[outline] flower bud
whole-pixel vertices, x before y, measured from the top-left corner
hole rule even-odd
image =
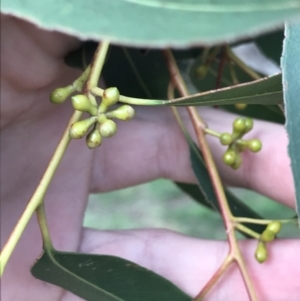
[[[222,145],[228,145],[232,143],[233,142],[232,135],[228,133],[222,133],[220,137],[220,141]]]
[[[253,126],[253,122],[252,118],[245,118],[245,122],[246,126],[245,133],[247,133],[252,130]]]
[[[240,137],[242,133],[243,133],[246,128],[246,125],[245,118],[236,118],[234,122],[233,123],[233,130],[234,136]]]
[[[255,252],[255,256],[256,260],[260,263],[262,263],[267,259],[268,255],[265,243],[260,241],[259,240],[257,248]]]
[[[202,65],[200,66],[197,68],[196,68],[195,72],[195,76],[199,79],[204,79],[206,76],[208,72],[208,66],[206,65]]]
[[[275,236],[274,232],[271,231],[267,229],[266,230],[265,229],[261,235],[260,240],[264,242],[270,242],[274,240]]]
[[[260,140],[256,139],[251,139],[253,140],[248,140],[247,143],[247,147],[253,152],[259,152],[262,148],[262,144]]]
[[[94,129],[88,134],[86,138],[86,142],[87,146],[91,149],[95,148],[101,145],[102,139],[102,137],[99,131],[98,127],[94,127]]]
[[[89,114],[93,115],[97,115],[97,110],[96,106],[92,105],[90,101],[87,96],[80,94],[75,96],[74,96],[71,98],[74,109],[79,111],[91,113]]]
[[[115,87],[112,87],[105,89],[102,97],[102,103],[106,106],[108,107],[113,105],[117,103],[119,100],[120,94],[117,88]]]
[[[106,117],[109,118],[116,118],[125,121],[129,120],[133,118],[135,114],[135,110],[129,105],[123,105],[118,108],[117,109],[110,112],[106,113]]]
[[[86,119],[73,123],[71,126],[69,132],[69,136],[74,139],[79,139],[83,137],[88,131],[91,126],[95,123],[97,119],[93,117],[91,118]]]
[[[52,91],[52,92],[50,95],[50,100],[52,103],[59,104],[64,102],[71,94],[75,92],[75,90],[73,86],[71,85],[69,85],[65,87],[58,88]]]
[[[117,127],[116,123],[113,121],[109,119],[100,124],[99,129],[100,133],[102,136],[107,138],[112,136],[116,133]]]
[[[235,105],[236,109],[240,110],[244,110],[247,106],[247,104],[243,103],[236,103]]]
[[[282,226],[280,221],[273,221],[268,224],[266,229],[274,233],[275,235],[280,232],[281,228],[281,226]]]
[[[236,152],[232,150],[228,150],[224,153],[223,158],[224,163],[230,166],[236,161],[236,156],[237,158]]]

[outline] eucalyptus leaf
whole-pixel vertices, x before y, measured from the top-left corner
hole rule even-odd
[[[238,109],[234,106],[233,105],[221,107],[233,113],[240,115],[246,116],[252,118],[259,119],[276,123],[283,124],[285,123],[285,117],[283,113],[278,106],[272,105],[247,105],[246,108],[242,109]]]
[[[282,63],[283,76],[284,98],[286,114],[286,124],[289,140],[288,150],[291,161],[291,165],[294,179],[296,198],[296,204],[298,215],[300,217],[300,138],[300,60],[299,62],[300,54],[300,23],[296,24],[287,24],[285,30],[285,37],[281,65]]]
[[[249,104],[243,109],[238,109],[233,105],[226,105],[221,107],[221,108],[240,115],[247,116],[253,118],[265,120],[283,124],[285,122],[285,118],[283,113],[277,105],[261,105]],[[217,82],[218,74],[220,66],[220,58],[218,57],[212,62],[210,63],[209,68],[207,74],[203,77],[198,77],[197,70],[203,65],[203,61],[201,57],[198,57],[194,62],[191,67],[188,71],[190,79],[193,85],[199,92],[203,92],[215,89]],[[226,61],[223,67],[222,74],[220,83],[220,87],[227,87],[233,85],[233,82],[230,71],[229,65]],[[251,77],[242,70],[236,65],[231,65],[235,73],[237,80],[241,83],[251,82],[252,81]],[[273,48],[271,44],[269,48]],[[282,49],[282,45],[278,48]],[[278,47],[277,43],[275,46]]]
[[[189,301],[192,299],[170,282],[162,277],[130,261],[113,256],[62,252],[52,249],[43,252],[42,256],[36,261],[31,270],[32,275],[41,280],[54,284],[74,293],[78,296],[88,301],[154,301],[161,300],[184,301]]]
[[[215,210],[214,206],[209,202],[206,201],[206,198],[202,192],[197,184],[184,183],[180,182],[174,182],[181,190],[199,203],[210,209]]]
[[[283,103],[282,80],[281,74],[277,74],[277,75],[257,80],[247,83],[240,84],[230,87],[199,93],[184,97],[178,98],[164,102],[164,104],[175,106],[185,106],[218,105],[224,105],[240,103],[253,104],[261,104],[268,105],[281,104]]]
[[[213,43],[235,39],[239,37],[253,35],[259,32],[282,24],[286,20],[300,15],[300,0],[225,0],[221,1],[209,0],[168,0],[164,1],[154,0],[87,0],[61,1],[45,0],[41,1],[31,0],[1,0],[1,12],[29,20],[44,28],[52,30],[59,30],[86,39],[102,40],[106,39],[116,43],[145,46],[187,46],[197,43]]]

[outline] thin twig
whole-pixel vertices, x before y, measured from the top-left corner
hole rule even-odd
[[[242,60],[238,58],[232,50],[228,44],[226,47],[226,51],[228,59],[235,63],[238,67],[239,67],[252,78],[255,80],[261,79],[261,76],[257,73],[251,68],[246,65]]]
[[[205,130],[207,126],[198,114],[197,110],[193,107],[187,107],[193,126],[196,132],[197,139],[207,167],[208,171],[219,205],[221,214],[224,222],[229,244],[229,251],[228,258],[237,262],[241,271],[250,299],[253,301],[257,300],[256,294],[252,283],[247,271],[243,258],[241,254],[235,234],[235,230],[233,221],[233,217],[227,201],[223,186],[219,175],[213,158],[205,136]],[[164,52],[173,85],[175,86],[183,97],[188,96],[188,91],[179,71],[174,58],[170,50],[165,50]],[[199,301],[202,299],[194,299],[194,301]],[[201,295],[202,291],[198,294]]]
[[[248,235],[256,239],[259,239],[260,238],[260,234],[241,224],[237,223],[236,225],[235,223],[235,228]]]
[[[37,218],[41,232],[43,240],[43,248],[44,250],[48,250],[53,249],[53,246],[48,227],[46,218],[44,202],[43,202],[36,208],[36,212]]]
[[[121,102],[134,105],[143,105],[154,106],[163,105],[164,103],[164,101],[162,100],[150,99],[137,98],[120,95],[119,100]],[[99,87],[95,87],[91,89],[91,93],[96,96],[102,97],[105,90]]]
[[[234,217],[234,221],[238,222],[239,223],[250,223],[257,224],[266,225],[270,223],[275,220],[273,220],[261,219],[246,218],[240,217]],[[284,219],[282,220],[277,220],[275,221],[279,221],[281,223],[297,223],[297,219]]]

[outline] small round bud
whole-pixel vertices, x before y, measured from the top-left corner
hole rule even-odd
[[[199,66],[198,68],[196,68],[195,72],[195,76],[200,79],[204,79],[206,77],[208,70],[208,66],[204,65]]]
[[[231,164],[231,167],[236,170],[237,169],[241,166],[242,162],[242,159],[239,153],[237,153],[236,156],[236,158],[233,164]]]
[[[80,94],[75,96],[74,96],[71,98],[74,109],[79,111],[91,113],[89,114],[93,115],[97,115],[97,110],[96,106],[92,105],[90,101],[87,96]]]
[[[133,118],[135,114],[135,110],[129,105],[125,105],[121,106],[115,110],[110,112],[106,113],[106,117],[109,118],[116,118],[125,121],[129,120]]]
[[[120,94],[118,89],[115,87],[111,87],[106,89],[105,88],[102,99],[102,103],[107,107],[111,106],[115,104],[119,101]]]
[[[281,229],[281,225],[282,226],[280,221],[274,221],[270,222],[267,226],[266,230],[268,230],[274,233],[275,234],[279,233]]]
[[[245,118],[246,127],[245,132],[246,133],[247,133],[252,130],[253,126],[253,120],[250,118]]]
[[[75,92],[74,86],[70,85],[69,86],[58,88],[52,91],[52,92],[50,95],[50,100],[52,103],[59,104],[64,102],[71,94]]]
[[[108,119],[101,124],[100,125],[99,129],[100,133],[102,136],[107,138],[112,136],[116,133],[117,127],[116,123],[113,121]]]
[[[268,255],[265,243],[260,241],[259,243],[258,241],[258,245],[257,248],[255,252],[255,256],[256,260],[260,263],[262,263],[267,259]]]
[[[233,123],[233,130],[239,134],[243,132],[246,128],[246,125],[245,118],[237,118]]]
[[[97,119],[93,117],[91,118],[86,119],[73,123],[71,126],[69,130],[69,136],[74,139],[79,139],[83,137],[88,131],[91,126],[95,123]]]
[[[247,106],[247,104],[243,103],[239,103],[235,104],[236,109],[240,110],[244,110]]]
[[[222,133],[220,137],[220,141],[222,145],[228,145],[232,143],[233,142],[232,135],[228,133]]]
[[[247,143],[247,147],[253,152],[259,152],[262,148],[262,144],[260,140],[256,139],[251,139],[253,140],[248,140]]]
[[[231,166],[235,161],[237,156],[236,157],[236,152],[235,152],[232,150],[228,150],[224,153],[223,158],[224,163]]]
[[[101,145],[102,139],[102,137],[99,131],[98,127],[94,127],[94,129],[88,134],[86,138],[86,142],[87,146],[91,149],[95,148]]]
[[[274,240],[275,236],[274,232],[271,231],[267,229],[261,234],[260,240],[264,242],[270,242]]]

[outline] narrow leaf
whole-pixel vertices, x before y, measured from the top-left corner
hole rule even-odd
[[[283,77],[284,97],[286,113],[286,124],[289,140],[288,150],[291,161],[292,172],[293,172],[296,197],[296,204],[298,215],[300,217],[300,138],[300,60],[299,62],[300,54],[300,23],[296,24],[287,24],[285,30],[285,36],[282,61]]]
[[[246,83],[220,89],[196,94],[163,102],[167,105],[179,106],[224,105],[239,103],[271,105],[278,104],[282,104],[283,100],[282,83],[282,78],[281,74],[277,74],[277,75]]]
[[[86,39],[101,40],[105,39],[118,43],[135,45],[163,47],[170,46],[187,46],[201,42],[205,44],[231,40],[238,37],[253,35],[262,30],[269,29],[283,23],[287,19],[300,15],[300,0],[225,0],[221,1],[209,0],[172,0],[167,1],[151,0],[116,0],[112,1],[102,0],[84,0],[62,1],[45,0],[41,1],[31,0],[1,0],[1,12],[33,21],[39,26],[51,30],[59,30]]]
[[[57,285],[72,292],[88,301],[154,301],[161,300],[184,301],[190,301],[191,297],[188,296],[170,282],[162,277],[134,263],[127,260],[112,256],[62,252],[52,249],[44,252],[31,269],[31,273],[38,279]]]
[[[174,182],[180,189],[188,195],[199,203],[210,209],[215,210],[214,206],[210,203],[206,201],[206,198],[202,192],[199,187],[199,185],[195,184],[184,183],[178,182]]]

